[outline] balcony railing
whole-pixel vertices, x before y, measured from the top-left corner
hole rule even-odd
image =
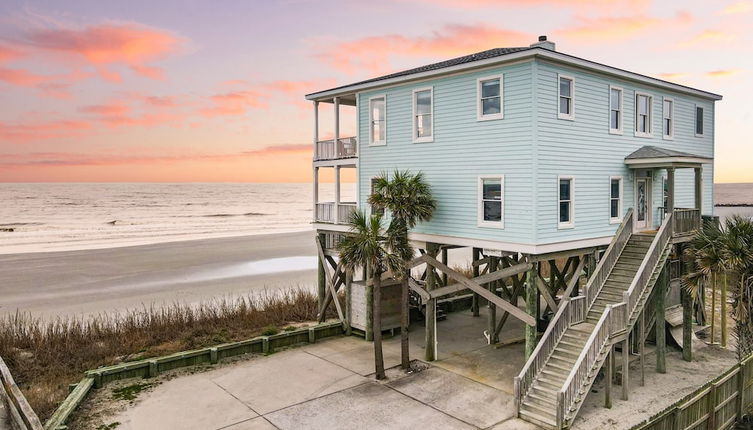
[[[357,204],[354,202],[348,202],[337,204],[333,202],[325,202],[321,203],[317,203],[316,206],[315,222],[338,224],[347,224],[350,218],[350,216],[357,208]]]
[[[675,209],[673,219],[673,235],[682,235],[691,234],[701,228],[701,214],[699,209]]]
[[[357,156],[357,141],[355,137],[345,137],[337,140],[336,143],[334,139],[316,142],[316,149],[314,159],[315,161],[330,160],[348,158],[352,158]]]

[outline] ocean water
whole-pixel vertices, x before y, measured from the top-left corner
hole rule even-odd
[[[299,231],[310,229],[312,214],[312,186],[308,184],[177,183],[42,183],[24,184],[0,183],[0,253],[33,252],[101,248],[194,239]],[[715,212],[723,218],[734,214],[753,215],[753,201],[753,184],[716,184],[715,189],[715,203],[738,206],[715,208]],[[320,201],[333,201],[334,184],[320,184]],[[342,184],[342,201],[355,201],[355,184]]]
[[[310,229],[312,217],[312,188],[311,184],[207,183],[33,183],[24,184],[0,183],[0,253],[32,252],[102,248],[195,239],[299,231]],[[334,200],[334,185],[325,183],[320,185],[320,201]],[[341,193],[343,201],[355,200],[355,188],[354,184],[343,184]]]

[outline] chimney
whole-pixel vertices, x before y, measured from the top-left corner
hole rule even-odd
[[[538,37],[538,42],[530,45],[531,49],[532,48],[538,47],[554,51],[556,51],[555,47],[555,43],[552,42],[547,40],[547,36],[546,35],[542,35]]]

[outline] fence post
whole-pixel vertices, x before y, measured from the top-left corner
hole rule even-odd
[[[737,385],[738,395],[736,403],[737,419],[740,420],[743,418],[745,410],[745,399],[744,401],[745,393],[745,379],[747,363],[744,361],[738,364],[738,383]]]
[[[717,387],[716,383],[712,383],[709,389],[707,407],[708,411],[707,428],[709,430],[716,430],[716,396]]]

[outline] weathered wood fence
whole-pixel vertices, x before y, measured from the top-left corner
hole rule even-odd
[[[753,354],[741,362],[735,365],[719,377],[687,396],[646,422],[634,427],[633,430],[681,430],[700,429],[715,430],[731,428],[735,421],[747,413],[753,404]]]
[[[0,384],[2,391],[0,394],[0,402],[7,401],[7,406],[9,419],[13,429],[26,430],[43,430],[43,427],[37,415],[32,409],[16,384],[9,370],[4,361],[0,357]]]

